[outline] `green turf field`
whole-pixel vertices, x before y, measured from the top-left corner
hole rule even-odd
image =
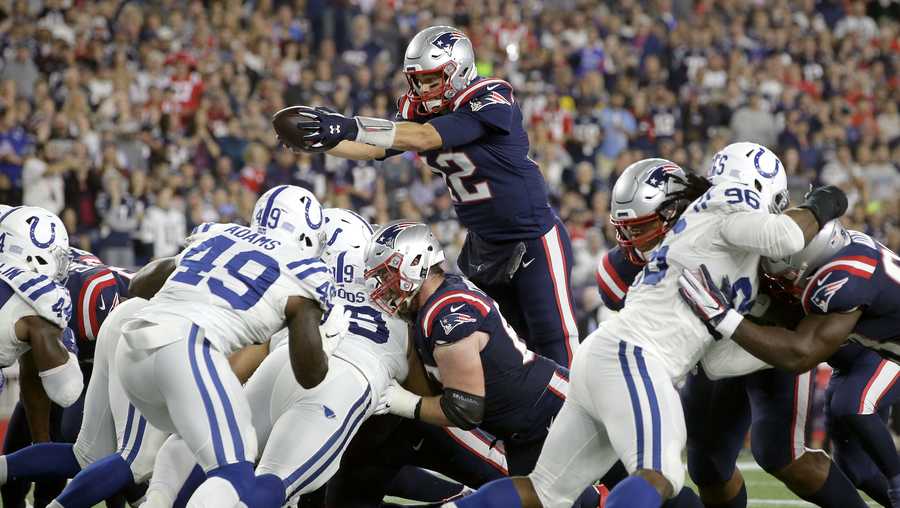
[[[748,492],[748,508],[811,507],[815,506],[797,498],[777,480],[763,471],[753,462],[744,457],[739,464],[747,484]],[[881,506],[869,500],[869,505],[874,507]],[[394,502],[402,503],[402,500],[390,499]],[[98,508],[104,505],[97,505]]]

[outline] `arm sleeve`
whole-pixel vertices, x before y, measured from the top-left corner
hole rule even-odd
[[[471,143],[484,135],[488,131],[483,123],[477,116],[461,111],[441,116],[433,119],[428,122],[437,130],[441,137],[445,149],[453,148]]]
[[[771,214],[759,212],[735,212],[726,217],[721,228],[722,237],[727,244],[738,249],[753,252],[767,257],[780,258],[799,252],[806,245],[802,230],[789,216]]]

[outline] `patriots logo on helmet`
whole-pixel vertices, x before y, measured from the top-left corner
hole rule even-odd
[[[386,227],[374,240],[376,243],[393,248],[394,241],[400,232],[416,224],[415,222],[399,222]]]
[[[650,173],[645,181],[645,183],[658,189],[662,189],[668,179],[668,175],[677,172],[680,168],[677,166],[670,164],[664,164],[653,169]]]
[[[451,31],[449,32],[445,32],[439,35],[432,43],[436,48],[449,52],[451,52],[457,41],[466,37],[463,33],[456,31]]]
[[[831,276],[830,272],[825,278],[818,282],[818,286],[815,290],[810,299],[811,303],[816,306],[824,312],[827,313],[829,304],[833,296],[849,281],[849,277],[848,277],[825,284],[825,281]]]
[[[444,331],[445,335],[449,335],[453,329],[462,324],[476,322],[476,319],[468,315],[460,313],[451,313],[441,318],[440,323]]]

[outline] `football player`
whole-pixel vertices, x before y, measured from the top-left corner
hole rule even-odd
[[[269,354],[243,388],[251,408],[253,424],[263,450],[256,469],[257,475],[273,475],[281,480],[281,502],[293,503],[301,495],[314,491],[325,484],[338,469],[344,450],[361,425],[375,410],[378,401],[393,379],[402,381],[406,378],[408,337],[407,325],[399,318],[387,315],[369,303],[364,284],[364,258],[366,245],[373,232],[371,226],[357,214],[347,210],[333,208],[325,210],[325,246],[321,258],[329,267],[336,282],[336,298],[348,312],[349,328],[345,338],[331,356],[328,373],[322,383],[310,390],[298,385],[291,372],[286,329],[271,338]],[[170,501],[175,499],[177,491],[169,494]]]
[[[645,254],[646,265],[631,287],[624,308],[594,331],[575,356],[571,394],[555,421],[531,477],[494,481],[479,492],[450,506],[568,507],[585,486],[620,459],[632,475],[612,489],[606,507],[657,507],[682,489],[684,478],[682,455],[686,439],[684,416],[675,383],[683,379],[716,339],[728,339],[735,321],[720,321],[711,329],[690,320],[691,309],[677,297],[679,269],[709,262],[719,274],[728,274],[736,282],[727,289],[740,295],[740,306],[746,312],[756,294],[758,265],[761,254],[778,257],[798,252],[825,222],[845,212],[847,199],[837,188],[823,188],[812,193],[802,207],[780,214],[787,203],[786,180],[780,161],[769,149],[752,143],[734,143],[716,154],[709,175],[710,187],[700,196],[697,188],[688,187],[685,192],[663,201],[664,218],[672,225],[661,243]],[[693,201],[680,216],[667,212],[666,207],[676,205],[681,198]],[[618,210],[614,218],[639,217],[639,210]],[[643,229],[622,231],[633,241],[647,231]]]
[[[340,304],[332,308],[334,284],[331,274],[318,257],[323,243],[323,212],[312,193],[294,186],[278,186],[268,191],[257,202],[250,228],[232,224],[206,224],[198,229],[181,255],[151,264],[146,278],[164,284],[145,307],[123,325],[115,359],[121,383],[129,399],[153,427],[180,435],[208,476],[190,499],[189,506],[231,506],[241,502],[254,507],[280,506],[281,480],[273,475],[254,476],[254,463],[258,445],[249,405],[240,385],[225,356],[244,346],[262,343],[287,325],[289,332],[289,353],[293,374],[302,387],[309,389],[320,384],[328,372],[330,355],[346,331],[347,322]]]
[[[719,377],[712,355],[706,354],[701,361],[699,373],[689,375],[685,386],[681,391],[686,421],[688,470],[707,507],[741,508],[746,506],[746,487],[735,463],[750,429],[753,456],[764,469],[778,478],[801,497],[820,506],[846,506],[843,496],[857,497],[849,482],[822,452],[805,448],[805,431],[812,377],[810,373],[795,374],[768,368],[747,375],[713,381],[704,368]],[[610,220],[616,226],[618,246],[604,255],[596,274],[604,304],[616,312],[623,307],[628,288],[644,267],[643,255],[660,243],[667,228],[657,209],[667,197],[674,195],[674,189],[660,185],[659,171],[668,171],[675,177],[686,178],[682,171],[670,171],[667,161],[651,159],[633,164],[624,171],[614,186]],[[623,210],[636,210],[636,217],[616,218]],[[652,231],[641,236],[634,228],[648,225]],[[777,305],[770,303],[766,311],[790,304],[780,298]],[[763,314],[762,304],[751,308],[751,315]],[[768,295],[757,299],[757,303],[773,301]],[[733,369],[734,356],[727,359]]]
[[[752,354],[777,367],[797,372],[808,369],[832,357],[849,339],[894,361],[900,359],[900,348],[896,343],[896,325],[900,320],[900,257],[865,234],[846,231],[838,221],[832,221],[803,251],[771,264],[769,271],[794,281],[802,288],[801,301],[806,315],[795,330],[760,325],[734,317],[737,324],[732,338]],[[852,380],[847,384],[850,400],[859,399],[855,412],[846,408],[846,403],[832,395],[832,416],[856,437],[882,471],[888,482],[892,507],[900,497],[900,464],[890,435],[877,412],[879,399],[891,390],[900,370],[892,361],[865,364],[863,359],[857,379],[866,379],[866,385],[860,390],[854,390]],[[684,287],[698,284],[698,300],[711,305],[711,297],[721,308],[697,314],[704,320],[734,316],[728,297],[706,285],[709,275],[687,272],[681,282]]]
[[[21,397],[31,437],[36,442],[49,441],[50,401],[62,407],[67,407],[77,402],[84,385],[76,354],[74,333],[67,327],[72,313],[71,297],[63,284],[68,273],[69,257],[68,236],[61,220],[55,215],[39,207],[3,207],[0,211],[0,306],[8,326],[0,339],[0,365],[7,367],[18,360],[20,368]],[[5,483],[7,477],[6,462],[0,459],[0,483]]]
[[[549,359],[530,351],[507,323],[493,300],[463,277],[444,273],[440,266],[444,260],[443,251],[426,224],[400,220],[389,223],[375,233],[366,257],[366,277],[372,302],[390,314],[401,316],[412,325],[417,356],[431,380],[440,386],[440,395],[421,395],[413,393],[394,381],[382,397],[378,411],[442,427],[455,427],[463,430],[482,429],[503,442],[509,472],[517,475],[533,468],[550,424],[562,405],[568,389],[568,370]],[[581,488],[596,499],[597,493],[587,483]]]
[[[296,149],[327,150],[330,155],[357,160],[381,159],[408,151],[421,153],[435,172],[442,176],[449,188],[459,220],[469,231],[458,262],[461,271],[500,305],[500,309],[532,351],[567,367],[579,341],[569,280],[573,257],[567,229],[549,205],[546,184],[536,163],[529,158],[529,140],[523,126],[522,113],[509,83],[500,79],[478,77],[471,39],[457,29],[447,26],[433,26],[420,31],[408,45],[404,60],[404,71],[410,89],[399,101],[399,121],[362,117],[348,117],[322,108],[294,107],[309,120],[298,123],[307,136],[300,144],[282,139]]]
[[[93,461],[78,451],[84,449],[84,445],[74,447],[84,415],[103,414],[95,407],[84,408],[86,388],[76,403],[63,410],[51,411],[51,429],[58,429],[58,434],[53,443],[30,445],[33,439],[17,420],[24,417],[20,402],[14,410],[4,448],[6,454],[0,461],[6,461],[7,477],[4,488],[4,506],[22,506],[29,489],[29,479],[37,477],[44,478],[35,486],[35,504],[45,506],[60,493],[65,485],[64,479],[75,475],[80,469]],[[106,266],[94,254],[70,247],[70,261],[65,285],[74,304],[74,311],[68,325],[74,332],[77,343],[79,364],[86,383],[90,386],[95,365],[95,348],[99,342],[99,329],[113,309],[128,295],[127,289],[132,273],[119,268]],[[58,475],[60,481],[45,481],[48,475]],[[46,488],[44,483],[59,486],[55,488]],[[14,429],[24,429],[18,436]]]

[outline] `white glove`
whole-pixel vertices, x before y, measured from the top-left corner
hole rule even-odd
[[[323,350],[328,357],[332,355],[348,332],[350,312],[344,309],[343,305],[338,303],[333,306],[324,318],[323,322],[319,325],[319,331],[322,343]]]
[[[701,264],[698,270],[694,271],[685,269],[679,278],[679,292],[683,299],[706,325],[714,339],[730,338],[744,317],[732,308],[732,302],[730,297],[731,287],[727,277],[723,278],[721,289],[716,285],[706,266]]]
[[[402,387],[396,380],[392,380],[390,385],[384,391],[374,412],[378,415],[389,413],[409,419],[415,419],[417,411],[422,398]]]

